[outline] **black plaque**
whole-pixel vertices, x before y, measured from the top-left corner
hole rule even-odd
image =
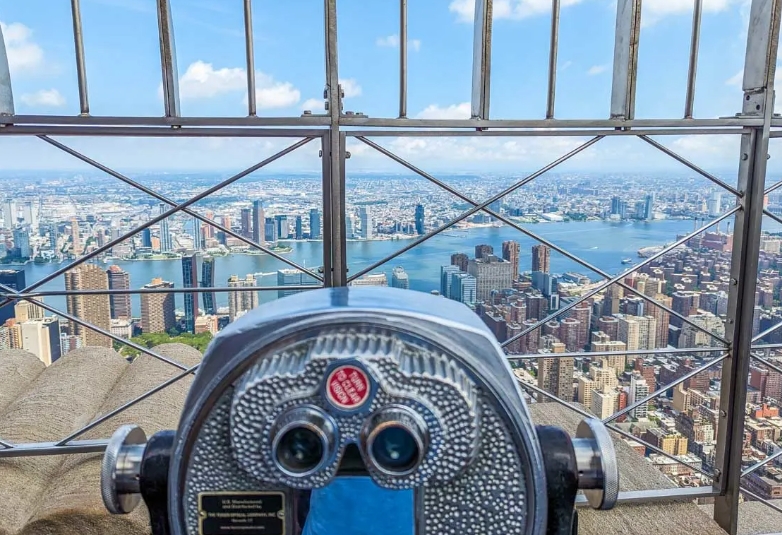
[[[199,535],[285,535],[284,523],[285,517],[285,495],[280,492],[205,492],[198,495],[199,522]]]

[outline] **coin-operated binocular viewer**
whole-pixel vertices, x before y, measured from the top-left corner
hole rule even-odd
[[[612,442],[599,420],[583,420],[574,439],[558,428],[532,425],[520,390],[499,344],[477,315],[460,303],[422,293],[388,288],[336,288],[309,291],[266,304],[228,326],[211,342],[189,393],[177,431],[162,431],[148,438],[138,426],[123,426],[112,437],[103,462],[102,491],[105,504],[112,513],[128,513],[144,498],[155,535],[311,535],[348,534],[443,535],[571,534],[576,531],[575,499],[580,488],[593,508],[611,509],[618,495],[618,474]]]

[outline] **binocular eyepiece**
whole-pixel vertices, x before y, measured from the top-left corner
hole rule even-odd
[[[102,491],[106,507],[113,513],[128,513],[144,498],[155,535],[321,535],[371,532],[407,535],[441,534],[574,534],[576,492],[583,490],[591,506],[602,510],[612,507],[618,496],[618,473],[611,439],[599,420],[584,420],[574,439],[558,427],[533,426],[518,385],[499,345],[477,316],[461,304],[417,292],[377,288],[333,288],[300,293],[264,306],[229,325],[211,342],[188,396],[178,430],[158,432],[148,439],[137,426],[122,426],[111,440],[104,457]]]

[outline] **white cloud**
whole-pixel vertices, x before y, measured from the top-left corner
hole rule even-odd
[[[245,68],[236,67],[215,69],[212,64],[199,60],[189,65],[185,73],[180,77],[179,84],[180,97],[184,100],[190,100],[210,98],[229,93],[237,93],[241,91],[246,91],[247,77]],[[255,80],[256,84],[256,100],[258,108],[279,108],[292,106],[300,101],[300,91],[289,82],[282,82],[275,80],[272,76],[256,70]],[[162,85],[158,90],[162,96]],[[243,101],[248,102],[245,94]]]
[[[40,90],[34,93],[26,93],[21,95],[20,100],[25,104],[29,106],[58,107],[65,105],[65,99],[61,93],[56,89],[50,89],[48,90]]]
[[[646,0],[642,5],[642,26],[651,26],[667,16],[686,15],[691,15],[693,10],[693,4],[691,0]],[[740,3],[743,0],[703,0],[702,9],[704,13],[716,13],[727,10],[732,4]]]
[[[595,65],[591,67],[587,70],[587,75],[592,76],[600,74],[606,71],[608,67],[606,66],[608,65]]]
[[[493,3],[493,19],[497,20],[502,19],[518,20],[551,12],[551,0],[495,0]],[[474,18],[475,4],[475,0],[453,0],[449,6],[449,10],[456,14],[458,22],[472,22]],[[581,2],[581,0],[563,0],[560,6],[565,7],[576,4]]]
[[[463,102],[463,103],[442,107],[436,104],[429,105],[423,110],[417,114],[416,118],[421,119],[469,119],[471,116],[471,106],[469,102]]]
[[[380,47],[399,48],[399,38],[398,34],[393,34],[384,37],[380,37],[376,39],[376,45]],[[408,49],[416,52],[420,51],[421,45],[421,41],[418,39],[408,39]]]
[[[362,95],[362,87],[358,84],[356,80],[351,78],[352,79],[342,79],[338,81],[341,86],[344,94],[344,98],[356,97]]]
[[[16,73],[22,71],[34,71],[42,67],[44,60],[44,54],[42,48],[32,40],[32,30],[24,24],[16,22],[9,24],[0,22],[11,72]]]
[[[315,98],[310,98],[305,101],[302,105],[302,110],[309,110],[315,113],[320,113],[325,112],[324,100]]]
[[[741,87],[743,80],[743,69],[741,69],[733,76],[727,80],[726,80],[725,84],[731,86],[736,86]]]

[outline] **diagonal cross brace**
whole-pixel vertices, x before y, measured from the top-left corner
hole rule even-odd
[[[498,213],[486,206],[482,210],[522,233],[549,247],[586,268],[591,270],[605,279],[610,279],[611,275],[531,231],[526,229],[508,218]],[[359,140],[429,181],[474,206],[480,206],[477,202],[426,172],[381,146],[362,136],[356,136]],[[637,295],[647,302],[658,307],[700,331],[712,337],[724,342],[721,338],[675,311],[620,280],[617,284]],[[502,348],[508,346],[514,339],[501,343]],[[623,273],[625,275],[634,272],[640,265]],[[576,300],[575,305],[583,302],[586,298]]]

